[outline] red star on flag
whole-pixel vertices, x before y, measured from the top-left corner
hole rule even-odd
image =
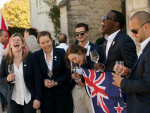
[[[121,113],[121,112],[123,109],[124,108],[119,106],[121,105],[118,103],[118,107],[114,107],[117,111],[117,113]]]

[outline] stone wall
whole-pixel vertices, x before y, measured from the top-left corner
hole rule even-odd
[[[74,31],[75,32],[74,26],[78,23],[82,22],[88,24],[90,29],[90,33],[89,40],[93,42],[95,42],[96,39],[102,36],[101,32],[100,34],[101,26],[101,19],[103,15],[107,15],[105,14],[110,10],[114,9],[115,10],[121,11],[121,0],[68,0],[67,6],[68,28],[68,35],[70,39],[75,39]],[[63,21],[63,17],[62,20],[60,21]]]
[[[140,11],[145,11],[150,12],[150,0],[126,0],[126,16],[127,24],[126,22],[127,28],[127,34],[130,35],[136,44],[137,48],[137,53],[139,51],[140,47],[140,46],[136,39],[134,38],[136,37],[132,37],[132,34],[129,28],[129,20],[130,18],[135,12]]]
[[[54,34],[54,28],[52,23],[48,16],[49,15],[45,12],[49,12],[49,8],[50,10],[49,6],[46,5],[43,1],[44,0],[30,0],[30,15],[31,27],[37,27],[35,28],[39,29],[39,31],[47,30],[51,32],[53,38],[55,39]]]

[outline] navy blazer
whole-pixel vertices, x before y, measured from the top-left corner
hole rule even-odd
[[[67,68],[66,63],[64,58],[65,56],[65,51],[62,49],[57,48],[53,48],[53,62],[52,66],[53,64],[52,71],[53,69],[53,74],[51,78],[53,80],[57,82],[58,84],[58,85],[51,88],[49,88],[45,87],[44,82],[45,79],[49,79],[49,76],[47,74],[48,70],[48,66],[47,65],[44,57],[44,53],[43,49],[40,50],[35,52],[34,55],[35,56],[39,66],[41,77],[42,75],[42,96],[50,96],[51,94],[55,94],[55,93],[59,95],[60,95],[68,91],[69,91],[70,87],[71,77],[71,71]]]
[[[106,58],[104,65],[105,63],[105,71],[111,71],[112,73],[113,69],[114,65],[115,65],[116,61],[124,61],[125,66],[131,69],[132,69],[135,62],[137,58],[136,49],[135,43],[133,41],[129,36],[122,31],[119,31],[115,38],[114,39],[110,47],[108,52],[107,59]]]
[[[121,88],[122,92],[127,92],[127,112],[130,113],[149,113],[150,111],[150,42],[149,42],[144,49],[143,52],[137,60],[134,66],[131,74],[129,78],[130,79],[123,79],[121,82]]]
[[[23,71],[24,81],[26,86],[31,94],[31,98],[34,99],[41,100],[41,94],[42,96],[41,89],[41,79],[40,74],[39,72],[37,62],[36,64],[35,59],[31,54],[27,59],[25,63],[23,60]],[[7,76],[9,75],[8,68],[8,64],[6,64],[6,62],[3,57],[1,64],[0,73],[0,83],[2,84],[6,84],[8,85],[8,89],[7,98],[8,102],[10,102],[12,96],[13,88],[15,83],[7,82]]]

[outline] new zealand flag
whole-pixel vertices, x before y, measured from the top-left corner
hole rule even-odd
[[[84,77],[86,84],[86,88],[91,100],[92,104],[93,113],[126,113],[126,109],[124,107],[124,102],[122,97],[120,88],[113,85],[112,84],[113,80],[112,77],[111,72],[102,72],[104,73],[95,72],[95,71],[82,68],[83,69]]]

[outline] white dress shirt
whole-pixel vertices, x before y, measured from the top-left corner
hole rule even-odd
[[[51,54],[50,52],[51,58],[49,62],[47,62],[46,58],[46,54],[43,49],[44,55],[44,57],[47,64],[49,70],[52,71],[53,58],[53,48]]]
[[[12,100],[14,100],[17,104],[22,105],[24,105],[24,101],[27,105],[29,103],[31,99],[31,95],[25,84],[24,80],[23,71],[23,63],[21,62],[19,66],[19,70],[15,64],[14,65],[13,63],[14,67],[15,80],[12,96]]]
[[[57,48],[61,48],[65,50],[65,52],[66,52],[69,46],[67,45],[65,44],[67,43],[61,43],[57,46],[55,47]]]
[[[143,52],[143,50],[150,40],[150,37],[148,38],[141,43],[141,48],[138,54],[138,59],[139,57]]]
[[[107,42],[106,51],[106,57],[107,59],[108,52],[113,41],[116,36],[120,30],[117,30],[117,31],[110,35],[106,38]]]
[[[1,65],[1,61],[3,57],[4,51],[4,45],[0,43],[0,63]]]

